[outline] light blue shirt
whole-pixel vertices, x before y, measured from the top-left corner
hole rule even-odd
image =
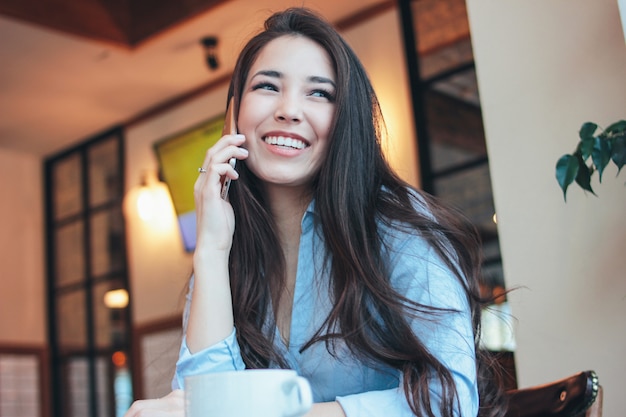
[[[328,276],[324,269],[324,250],[321,236],[314,226],[314,203],[303,216],[289,345],[285,346],[282,338],[277,334],[275,342],[291,368],[310,382],[315,402],[339,401],[347,417],[396,417],[413,416],[400,383],[401,372],[381,364],[375,365],[357,360],[341,342],[337,343],[335,357],[328,352],[324,343],[317,343],[303,352],[299,350],[321,326],[331,307]],[[413,301],[430,306],[457,310],[424,319],[411,319],[411,325],[414,332],[434,356],[452,372],[462,407],[456,414],[465,417],[476,417],[478,408],[474,339],[468,301],[463,289],[457,279],[429,245],[421,237],[407,231],[390,230],[381,225],[385,243],[385,258],[389,262],[392,284],[397,291]],[[236,329],[224,340],[199,352],[191,354],[183,337],[175,374],[172,384],[173,389],[184,388],[184,378],[188,375],[245,369],[236,338]],[[440,397],[440,385],[433,381],[430,387],[435,411]],[[193,284],[192,277],[183,322],[186,327]]]

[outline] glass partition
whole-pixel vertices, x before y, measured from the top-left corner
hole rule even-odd
[[[130,377],[131,335],[124,219],[122,215],[123,188],[123,139],[121,129],[114,129],[46,161],[46,217],[49,294],[49,313],[53,417],[110,417],[123,414],[132,401],[132,386]],[[112,291],[126,296],[125,302],[110,304],[108,295]]]

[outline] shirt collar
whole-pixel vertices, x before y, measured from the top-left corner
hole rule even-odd
[[[301,225],[302,233],[306,233],[306,232],[310,231],[313,226],[314,222],[314,216],[316,215],[315,210],[315,200],[312,200],[309,204],[305,212],[301,221]]]

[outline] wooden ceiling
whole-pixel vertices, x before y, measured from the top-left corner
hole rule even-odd
[[[144,41],[229,0],[35,0],[0,0],[0,14],[51,29],[81,37],[129,48],[137,47]],[[469,31],[464,0],[414,0],[415,19],[417,24],[420,53],[427,53],[441,46],[468,36]],[[388,8],[393,2],[385,1],[376,8]],[[337,22],[339,27],[345,22]]]
[[[62,0],[0,0],[0,14],[63,32],[132,49],[150,38],[205,11],[222,3],[227,0]]]

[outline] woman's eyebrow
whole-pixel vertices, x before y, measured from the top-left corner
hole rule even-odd
[[[311,82],[318,83],[331,84],[333,88],[336,88],[335,82],[331,79],[326,77],[320,76],[312,76],[307,79]]]
[[[282,78],[283,76],[284,75],[280,72],[275,70],[260,70],[251,77],[251,79],[261,75],[270,77],[275,78]]]
[[[266,76],[280,79],[284,77],[284,75],[282,72],[275,70],[260,70],[254,74],[251,78],[252,79],[258,76]],[[337,88],[335,82],[331,79],[327,77],[321,76],[311,76],[306,79],[310,82],[317,83],[330,84],[333,88]]]

